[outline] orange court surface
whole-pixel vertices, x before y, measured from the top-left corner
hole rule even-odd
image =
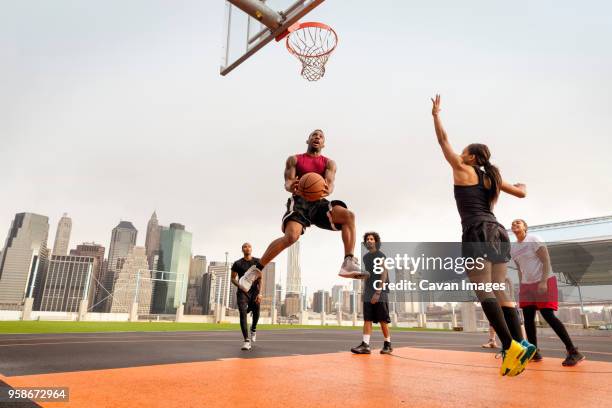
[[[490,407],[579,407],[602,406],[603,401],[612,401],[612,357],[610,337],[581,338],[583,344],[588,341],[590,350],[583,349],[588,359],[574,368],[561,367],[561,358],[548,356],[559,355],[559,344],[551,337],[543,339],[545,358],[541,363],[531,363],[523,374],[514,378],[501,377],[495,352],[480,352],[478,343],[483,334],[394,332],[395,350],[392,356],[380,355],[376,349],[371,355],[353,355],[345,350],[360,337],[357,331],[341,330],[277,330],[261,332],[255,347],[251,352],[240,352],[235,332],[129,333],[51,335],[5,335],[0,348],[2,353],[22,354],[36,346],[57,357],[41,361],[24,364],[20,367],[3,360],[0,380],[10,387],[69,387],[69,403],[43,402],[12,406],[77,407],[300,407],[370,407],[374,405],[417,407]],[[90,365],[104,353],[109,353],[105,364],[119,368],[95,368]],[[173,354],[177,363],[165,359]],[[157,361],[150,353],[157,349]]]

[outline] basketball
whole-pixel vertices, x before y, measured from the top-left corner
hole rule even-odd
[[[317,173],[310,172],[305,174],[300,178],[298,188],[298,193],[308,201],[316,201],[322,198],[324,193],[325,185],[325,181],[323,177]]]

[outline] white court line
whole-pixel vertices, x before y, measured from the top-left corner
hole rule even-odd
[[[0,347],[21,347],[47,345],[85,344],[116,343],[141,343],[164,342],[217,342],[221,341],[225,342],[230,339],[161,339],[145,340],[141,339],[127,340],[103,340],[89,341],[55,342],[24,343],[0,344]],[[423,348],[428,348],[438,346],[469,348],[476,348],[481,346],[475,345],[470,345],[455,343],[420,343],[412,341],[393,341],[392,344],[402,344],[406,347]],[[339,342],[346,343],[345,339],[286,339],[282,342]],[[608,352],[594,351],[581,349],[582,353],[605,355],[612,355],[612,352]],[[270,340],[262,339],[257,342],[278,342],[278,340]],[[561,349],[545,349],[544,351],[548,350],[559,351],[565,351]]]

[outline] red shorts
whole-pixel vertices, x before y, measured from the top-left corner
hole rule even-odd
[[[520,284],[519,305],[522,308],[530,306],[534,306],[538,309],[550,308],[556,311],[558,310],[558,295],[557,280],[555,276],[550,276],[547,282],[547,291],[543,293],[539,293],[537,289],[539,282],[527,284]]]

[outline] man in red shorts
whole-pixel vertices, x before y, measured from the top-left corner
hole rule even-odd
[[[558,310],[558,296],[557,281],[552,271],[549,254],[545,244],[536,236],[527,233],[528,227],[526,222],[521,219],[517,219],[512,222],[511,228],[517,239],[517,243],[513,244],[511,250],[511,256],[517,266],[520,283],[519,305],[523,310],[525,328],[528,340],[532,344],[537,346],[535,319],[536,311],[538,311],[562,341],[567,349],[567,356],[561,365],[566,366],[574,366],[586,358],[575,347],[563,323],[555,316],[554,311]],[[542,357],[538,349],[532,361],[541,361]]]

